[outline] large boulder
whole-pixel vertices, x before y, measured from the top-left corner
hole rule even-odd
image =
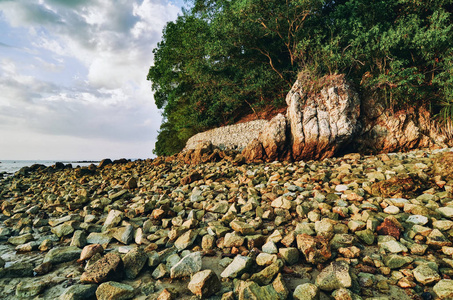
[[[281,114],[280,113],[264,126],[258,137],[250,142],[242,152],[242,154],[248,162],[261,160],[266,161],[273,161],[283,156],[285,151],[287,124],[287,118]]]
[[[287,115],[291,133],[292,155],[295,160],[316,159],[321,159],[333,156],[350,142],[354,135],[359,130],[358,121],[360,114],[360,101],[358,95],[350,86],[346,81],[344,75],[325,76],[319,83],[324,87],[319,92],[315,91],[307,91],[306,86],[306,81],[298,79],[286,97],[286,102],[288,106]]]

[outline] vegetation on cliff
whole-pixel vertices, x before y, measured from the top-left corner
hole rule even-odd
[[[344,73],[350,81],[354,82],[362,95],[374,95],[390,108],[408,105],[426,105],[443,120],[453,117],[453,27],[452,22],[453,0],[383,0],[379,1],[357,0],[326,1],[314,0],[188,0],[190,8],[174,22],[168,23],[163,34],[163,39],[154,51],[154,65],[150,67],[147,79],[151,81],[157,107],[163,110],[163,121],[154,152],[159,155],[170,155],[182,149],[186,140],[193,134],[219,125],[233,122],[243,115],[259,110],[263,106],[282,106],[287,92],[299,73],[303,74],[308,88],[313,87],[317,77],[327,74]]]

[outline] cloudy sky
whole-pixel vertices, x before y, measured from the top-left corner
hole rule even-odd
[[[120,158],[147,158],[153,156],[152,152],[162,116],[155,106],[150,86],[146,76],[153,59],[152,50],[160,39],[164,25],[181,14],[182,0],[0,0],[0,160],[13,159],[35,160],[46,159],[50,160]]]

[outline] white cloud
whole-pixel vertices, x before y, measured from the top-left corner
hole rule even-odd
[[[90,156],[77,156],[73,150],[80,148],[74,145],[80,142],[93,148],[98,158],[109,157],[103,145],[113,145],[128,157],[143,157],[150,156],[161,120],[160,113],[154,105],[150,88],[150,83],[146,81],[147,70],[152,62],[152,50],[160,39],[162,30],[167,21],[175,20],[181,8],[162,0],[119,0],[114,2],[107,0],[43,0],[39,1],[26,0],[22,1],[0,1],[0,22],[6,23],[9,37],[13,37],[16,32],[27,33],[18,40],[0,40],[1,45],[15,45],[15,47],[0,47],[0,91],[0,136],[0,160],[21,153],[23,159],[36,158],[11,149],[24,147],[25,141],[33,144],[35,154],[43,153],[58,156],[61,150],[75,157],[90,160]],[[54,145],[50,152],[47,145]]]

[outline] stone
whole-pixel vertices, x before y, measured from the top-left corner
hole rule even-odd
[[[403,266],[412,262],[413,262],[413,258],[412,258],[408,256],[404,256],[396,254],[392,254],[390,255],[384,256],[384,259],[383,259],[385,266],[389,267],[390,269],[394,269],[399,268]]]
[[[227,233],[224,238],[224,243],[223,241],[224,247],[230,248],[231,247],[239,247],[243,245],[245,240],[245,238],[235,233]]]
[[[87,285],[75,284],[77,285],[73,285],[68,288],[60,295],[59,300],[83,300],[87,299],[94,298],[98,286],[94,284],[85,284]]]
[[[95,293],[98,300],[126,300],[131,299],[135,296],[135,291],[133,287],[127,284],[117,282],[113,281],[108,281],[100,284]]]
[[[444,246],[452,246],[453,244],[450,240],[443,235],[442,232],[437,229],[435,229],[431,231],[431,232],[427,237],[426,244],[433,248],[438,249],[442,248]]]
[[[420,283],[424,285],[428,285],[437,282],[441,279],[440,275],[427,264],[421,264],[413,270],[413,274],[416,280]]]
[[[108,215],[104,223],[102,228],[102,232],[104,232],[111,228],[115,227],[116,226],[121,222],[123,218],[123,214],[121,211],[117,210],[111,210]]]
[[[241,275],[248,270],[248,268],[252,265],[253,261],[250,257],[239,255],[237,255],[233,260],[223,271],[220,275],[223,278],[235,278]]]
[[[195,273],[200,271],[202,266],[201,254],[202,253],[198,251],[198,252],[191,253],[185,256],[175,265],[170,269],[170,277],[173,278],[179,278],[189,276]]]
[[[25,234],[19,236],[15,236],[8,238],[8,243],[15,245],[15,246],[24,244],[30,241],[33,241],[34,239],[33,235],[30,233]]]
[[[263,253],[259,253],[256,258],[256,263],[260,266],[265,266],[269,265],[273,263],[277,260],[277,255],[275,254],[270,254],[262,252]],[[296,250],[297,252],[297,249]]]
[[[278,253],[278,249],[274,242],[270,241],[269,241],[262,246],[262,251],[265,253],[272,254],[274,254]]]
[[[416,225],[424,225],[428,223],[428,218],[426,216],[418,215],[410,215],[406,220],[406,222],[415,224]]]
[[[160,263],[155,269],[152,274],[152,277],[157,280],[158,279],[165,277],[167,274],[168,273],[166,265],[162,263]]]
[[[157,298],[157,300],[174,300],[176,297],[175,293],[173,293],[170,289],[164,288]]]
[[[443,217],[448,218],[453,218],[453,207],[449,206],[444,206],[446,207],[442,207],[438,208],[439,213],[440,212]]]
[[[61,263],[75,260],[80,257],[82,250],[77,247],[73,246],[66,246],[68,247],[63,247],[55,248],[51,249],[45,256],[43,262],[44,263],[48,262],[53,264],[57,264]]]
[[[400,239],[401,231],[400,227],[396,225],[394,221],[390,218],[386,218],[376,229],[376,232],[381,235],[388,235],[392,236],[396,239],[398,240]]]
[[[282,258],[288,265],[292,265],[296,264],[299,260],[299,252],[297,248],[291,247],[287,247],[289,248],[279,248],[279,253]]]
[[[210,250],[214,248],[215,241],[215,237],[211,235],[208,234],[203,236],[201,245],[203,250]]]
[[[271,202],[271,206],[275,208],[280,208],[290,210],[292,206],[291,201],[283,197],[279,197],[277,198]]]
[[[384,212],[388,214],[395,215],[399,213],[400,211],[401,210],[397,207],[393,205],[391,205],[387,207],[384,210]]]
[[[112,239],[110,235],[105,233],[91,232],[87,237],[87,243],[90,244],[95,244],[108,245],[108,244],[111,240]]]
[[[435,229],[439,229],[441,231],[445,231],[450,230],[453,226],[453,221],[447,220],[438,220],[440,221],[435,221],[433,222],[433,226]]]
[[[355,233],[358,237],[358,238],[364,242],[368,245],[372,245],[374,242],[375,237],[373,232],[369,229],[365,229],[365,230],[356,231]]]
[[[204,270],[198,272],[193,275],[188,285],[188,289],[194,294],[202,298],[210,297],[212,295],[218,292],[221,288],[221,284],[216,274],[211,270]]]
[[[97,253],[101,253],[101,255],[104,251],[104,248],[99,244],[94,244],[86,246],[82,249],[80,256],[80,257],[77,262],[81,262],[89,259],[94,255]]]
[[[183,234],[175,241],[174,246],[180,251],[181,251],[192,245],[198,235],[196,230],[189,230]]]
[[[29,277],[33,276],[34,269],[34,265],[32,263],[26,262],[16,262],[3,269],[3,272],[0,272],[5,278],[14,278]]]
[[[274,278],[280,271],[283,266],[283,262],[281,260],[277,260],[277,261],[268,266],[259,272],[253,274],[250,278],[251,281],[255,281],[257,283],[261,286],[270,284]]]
[[[361,221],[352,220],[348,222],[348,228],[349,228],[351,232],[355,232],[359,230],[363,230],[366,226],[366,223],[362,221]]]
[[[123,276],[123,268],[124,270],[123,262],[121,258],[117,253],[112,252],[107,254],[92,264],[80,277],[80,281],[84,283],[101,283],[114,280],[120,280]]]
[[[379,244],[381,248],[392,253],[407,252],[409,252],[408,251],[407,247],[400,243],[394,240],[388,240],[390,241],[383,242]]]
[[[235,289],[236,294],[238,295],[237,298],[239,300],[254,300],[269,299],[282,300],[287,299],[289,293],[282,279],[281,273],[279,274],[272,284],[267,285],[263,286],[259,286],[256,282],[250,281],[239,281]]]
[[[331,256],[330,246],[328,242],[329,241],[322,237],[313,237],[306,234],[298,234],[296,237],[298,249],[303,253],[307,262],[314,264],[322,263],[327,261]]]
[[[132,225],[128,225],[124,227],[118,227],[110,229],[111,236],[117,240],[118,241],[126,245],[130,244],[133,240],[134,236],[134,228]]]
[[[347,300],[360,299],[362,298],[358,297],[355,295],[349,290],[344,288],[341,288],[336,290],[332,293],[332,297],[336,300]]]
[[[30,298],[36,296],[42,292],[48,285],[48,283],[40,280],[35,280],[31,281],[20,281],[16,288],[16,296],[20,298]]]
[[[334,226],[330,220],[326,218],[323,219],[315,222],[315,231],[319,237],[320,236],[325,237],[325,238],[330,239],[334,234]]]
[[[370,172],[366,174],[366,175],[368,179],[369,180],[373,182],[374,181],[382,181],[386,179],[384,174],[381,172]]]
[[[124,188],[127,189],[134,189],[138,187],[138,185],[137,178],[133,177],[132,177],[125,183]]]
[[[322,290],[326,291],[330,291],[335,290],[341,288],[347,288],[352,286],[352,280],[349,271],[349,265],[342,261],[335,261],[321,271],[318,275],[316,279],[316,285]]]
[[[135,248],[127,253],[122,259],[123,260],[125,277],[128,279],[135,279],[145,265],[148,259],[148,255],[144,252],[142,248]]]
[[[230,221],[230,226],[234,231],[238,232],[243,235],[247,235],[254,234],[255,230],[253,226],[247,223],[238,221],[232,221],[231,223]]]
[[[314,284],[310,283],[303,283],[305,284],[298,285],[295,289],[293,293],[293,299],[298,300],[315,300],[319,299],[319,291],[318,287]]]
[[[75,246],[79,248],[83,248],[87,243],[87,238],[85,232],[82,230],[75,230],[71,240],[70,246]]]
[[[54,227],[52,227],[51,232],[55,234],[58,238],[72,234],[74,231],[74,229],[71,221],[69,221]]]
[[[453,299],[453,280],[447,279],[443,279],[434,285],[433,290],[439,299]]]
[[[40,264],[40,265],[33,269],[34,273],[39,276],[47,274],[52,270],[53,265],[49,262],[47,262]]]
[[[352,244],[356,242],[356,239],[354,235],[348,234],[335,234],[332,239],[331,238],[330,244],[333,249],[338,249],[344,247],[348,247],[352,245]]]
[[[397,112],[388,110],[377,104],[375,97],[365,97],[362,101],[362,107],[366,107],[371,109],[365,111],[362,119],[363,125],[363,130],[353,142],[359,145],[359,151],[374,151],[380,153],[386,153],[402,151],[407,151],[407,149],[422,148],[429,148],[436,144],[443,147],[447,139],[445,135],[439,133],[437,127],[432,121],[433,117],[428,110],[422,107],[408,107]]]

